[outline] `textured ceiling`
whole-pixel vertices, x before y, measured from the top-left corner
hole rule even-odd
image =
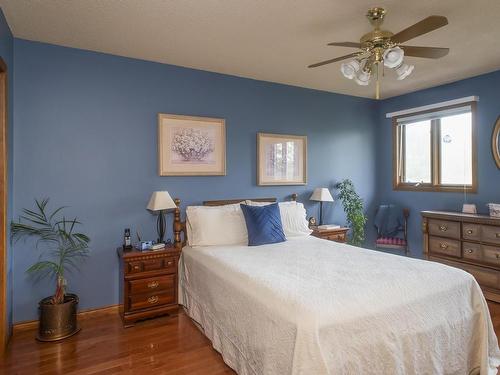
[[[0,0],[0,5],[15,36],[19,38],[96,51],[269,81],[365,97],[373,97],[374,86],[361,87],[343,77],[339,71],[340,63],[312,69],[305,68],[309,64],[353,52],[351,48],[326,46],[331,41],[358,41],[363,33],[370,31],[370,26],[364,16],[368,8],[375,5],[384,6],[388,12],[384,27],[394,33],[430,15],[444,15],[450,20],[448,26],[415,39],[407,44],[416,45],[450,47],[450,55],[438,60],[407,58],[416,67],[412,75],[404,81],[397,81],[392,71],[388,72],[382,83],[382,97],[390,97],[500,69],[500,49],[497,44],[500,37],[500,0],[397,0],[389,1],[357,0],[353,1],[323,0],[105,0]]]

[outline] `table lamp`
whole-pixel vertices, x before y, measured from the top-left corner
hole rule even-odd
[[[177,207],[176,205],[167,191],[155,191],[152,195],[147,206],[147,209],[153,212],[158,212],[157,226],[158,238],[158,243],[164,243],[165,227],[165,210],[173,209]]]
[[[322,214],[322,208],[323,202],[333,202],[334,200],[328,188],[316,188],[310,198],[310,200],[315,201],[319,201],[320,203],[319,220],[319,225],[323,225]]]

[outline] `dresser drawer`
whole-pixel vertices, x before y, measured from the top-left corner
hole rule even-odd
[[[464,242],[463,241],[462,248],[463,259],[470,261],[474,261],[481,262],[483,257],[482,254],[481,244],[472,243]]]
[[[177,270],[177,262],[175,257],[170,257],[172,258],[166,258],[164,259],[163,268],[167,270],[167,272],[176,272]]]
[[[165,276],[161,276],[155,277],[136,280],[128,281],[129,287],[129,293],[132,294],[144,293],[164,291],[170,290],[175,287],[175,275],[167,275]]]
[[[432,235],[429,239],[429,249],[431,253],[439,254],[454,257],[461,258],[461,249],[460,242],[456,240],[446,239],[448,238],[434,237]]]
[[[137,295],[133,295],[129,297],[130,305],[130,310],[137,310],[150,308],[164,305],[171,304],[175,302],[175,290],[172,289],[171,291],[156,293],[143,294]]]
[[[429,234],[435,236],[451,238],[458,239],[460,238],[460,222],[448,221],[447,220],[429,219],[428,226]]]
[[[476,267],[474,266],[464,265],[459,267],[468,272],[472,274],[478,283],[482,286],[495,289],[499,289],[499,273],[495,271],[484,268]]]
[[[496,247],[484,245],[482,245],[482,250],[483,262],[497,267],[500,267],[500,247]]]
[[[467,223],[463,223],[462,226],[462,238],[468,240],[474,240],[479,241],[481,238],[481,225],[477,224]]]
[[[486,225],[482,225],[481,238],[482,241],[485,242],[497,244],[500,244],[500,227],[496,226]]]

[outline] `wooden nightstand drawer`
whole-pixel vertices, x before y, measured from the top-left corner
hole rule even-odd
[[[169,290],[174,288],[175,284],[175,275],[169,275],[163,276],[128,281],[130,294],[146,293],[153,292],[157,292]]]
[[[345,242],[345,234],[332,234],[334,235],[329,235],[324,237],[324,239],[340,242]]]
[[[159,270],[163,268],[163,259],[151,259],[153,260],[148,260],[142,261],[142,265],[143,271],[147,272],[148,271],[152,271]]]
[[[175,292],[172,288],[171,290],[159,293],[153,293],[145,294],[133,295],[129,297],[130,303],[130,310],[139,310],[175,303]]]
[[[460,222],[448,221],[442,220],[430,219],[428,224],[429,226],[429,234],[435,236],[451,238],[458,239],[460,238]]]
[[[170,258],[165,258],[164,261],[163,266],[167,271],[168,272],[176,272],[177,270],[177,265],[176,258],[172,258],[174,257]]]
[[[313,229],[312,235],[319,238],[332,241],[344,243],[347,241],[347,233],[349,229],[350,228],[339,228],[324,230],[320,230],[316,228],[318,227],[311,227],[312,231]]]
[[[429,239],[429,249],[431,253],[439,254],[454,257],[461,258],[461,246],[459,241],[438,237],[432,237],[432,235]]]

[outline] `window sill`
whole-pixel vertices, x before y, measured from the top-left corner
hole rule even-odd
[[[396,185],[393,185],[393,190],[398,191],[404,191],[427,192],[450,192],[461,193],[465,192],[470,193],[477,193],[477,186],[468,186],[464,187],[459,185],[455,186],[450,185],[446,186],[434,185],[422,185],[416,186],[413,184],[400,184]]]

